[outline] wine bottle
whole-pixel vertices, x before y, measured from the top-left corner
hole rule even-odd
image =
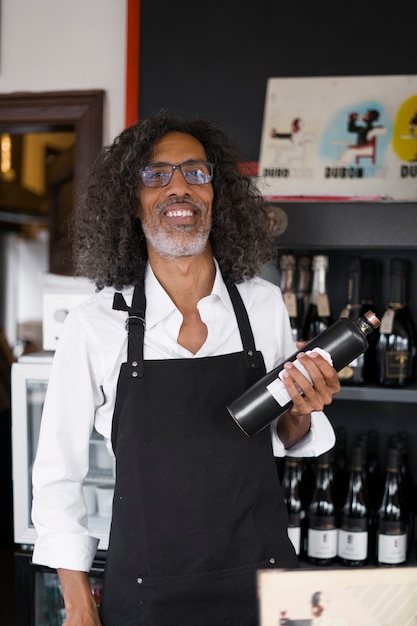
[[[364,477],[363,466],[363,458],[364,450],[362,446],[357,445],[352,448],[352,455],[348,489],[342,509],[340,523],[338,534],[338,556],[342,566],[359,567],[366,564],[368,557],[369,516],[370,514],[367,491]]]
[[[342,426],[338,426],[336,429],[336,442],[334,450],[334,472],[335,488],[336,504],[342,506],[343,504],[347,489],[349,479],[348,466],[346,452],[346,429]]]
[[[331,470],[329,456],[327,452],[317,459],[317,471],[315,487],[312,499],[308,512],[307,560],[311,563],[317,565],[329,565],[334,562],[337,555],[337,515],[334,500]]]
[[[308,307],[303,322],[300,340],[308,341],[327,328],[331,325],[332,319],[326,283],[328,267],[328,256],[324,255],[317,255],[313,257],[312,265],[313,277],[312,288]]]
[[[415,485],[414,480],[412,474],[410,470],[408,458],[408,433],[403,430],[397,433],[397,436],[401,444],[401,448],[402,452],[400,471],[406,494],[407,499],[414,505],[415,500],[414,496],[415,490]]]
[[[366,463],[367,481],[369,488],[369,493],[374,509],[378,503],[376,498],[371,495],[381,493],[382,484],[381,483],[381,473],[378,455],[378,432],[374,429],[369,429],[367,432],[367,456]]]
[[[301,370],[309,381],[308,373],[295,356],[301,351],[297,351],[247,390],[227,407],[230,414],[242,430],[248,435],[258,432],[270,424],[273,420],[292,406],[292,401],[280,377],[286,361],[290,361]],[[321,350],[321,354],[332,361],[335,369],[339,370],[363,352],[368,347],[367,335],[379,326],[379,321],[372,312],[368,312],[365,316],[358,319],[356,323],[346,318],[341,318],[311,341],[304,345],[302,351],[307,353],[311,350]]]
[[[375,260],[366,258],[362,260],[361,285],[361,305],[362,303],[361,315],[370,310],[374,311],[378,314],[374,302],[374,287],[375,265]],[[364,356],[364,380],[365,384],[377,384],[377,372],[376,345],[380,334],[376,332],[369,336],[369,347]]]
[[[280,257],[281,282],[280,286],[285,305],[288,312],[294,342],[298,340],[298,324],[297,297],[295,287],[295,281],[296,259],[293,254],[285,254]]]
[[[405,505],[402,498],[399,475],[400,457],[399,449],[391,447],[388,451],[388,458],[386,476],[384,490],[381,504],[378,511],[377,520],[377,564],[387,566],[395,566],[400,565],[406,561],[407,549],[407,515]]]
[[[408,461],[408,450],[407,452],[408,440],[407,434],[404,430],[392,435],[389,439],[389,446],[397,449],[399,453],[399,478],[400,492],[407,517],[407,544],[409,548],[414,535],[414,516],[415,504],[414,481],[409,468]]]
[[[355,322],[360,317],[362,310],[362,305],[360,296],[361,280],[361,258],[358,256],[350,256],[348,260],[348,286],[347,291],[346,304],[340,314],[341,318],[348,318]],[[361,354],[339,371],[339,378],[342,384],[364,384],[364,369],[365,355]]]
[[[303,322],[309,303],[311,291],[311,282],[312,278],[311,267],[311,258],[305,255],[301,255],[298,260],[298,273],[297,296],[297,313],[298,317],[297,321],[298,333],[298,339],[302,340],[302,330]]]
[[[388,306],[382,318],[381,323],[379,339],[377,346],[377,355],[379,375],[379,383],[384,386],[397,387],[404,387],[410,383],[414,375],[416,352],[416,333],[408,304],[408,292],[410,265],[407,259],[396,258],[391,260],[390,269],[390,292]]]
[[[294,547],[295,552],[299,556],[303,550],[304,542],[305,519],[306,515],[302,499],[302,491],[300,467],[300,459],[286,456],[285,459],[284,471],[282,484],[284,499],[287,507],[288,515],[288,536]]]

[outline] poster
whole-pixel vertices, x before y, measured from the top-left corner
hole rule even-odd
[[[318,78],[270,78],[267,83],[257,184],[265,196],[304,197],[388,200],[417,200],[417,75],[399,76],[332,77]]]
[[[296,571],[263,570],[258,572],[258,591],[260,611],[259,626],[414,626],[417,622],[417,567],[404,567],[402,568],[389,568],[345,570],[324,570]]]

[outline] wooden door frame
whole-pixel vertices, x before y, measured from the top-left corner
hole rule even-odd
[[[90,90],[88,91],[30,92],[6,94],[0,94],[0,132],[37,132],[60,130],[64,127],[70,127],[76,132],[75,179],[76,190],[78,190],[88,169],[98,154],[103,142],[103,112],[104,90]]]
[[[103,144],[103,112],[104,90],[90,90],[88,91],[31,92],[6,94],[0,94],[0,132],[21,133],[52,132],[66,130],[74,131],[76,135],[75,148],[74,187],[74,210],[77,210],[78,198],[86,175],[90,167],[97,156]],[[68,241],[60,240],[53,241],[51,236],[50,247],[50,271],[70,273],[72,269],[67,260],[69,256]],[[54,216],[48,216],[52,227],[54,224]],[[58,230],[55,226],[51,231],[51,235]]]

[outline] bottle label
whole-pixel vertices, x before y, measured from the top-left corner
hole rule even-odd
[[[345,559],[352,560],[364,560],[367,558],[368,550],[368,531],[355,531],[339,529],[338,536],[338,556]]]
[[[378,533],[378,562],[388,564],[393,564],[393,565],[402,563],[406,561],[407,543],[407,533],[395,534],[386,534]]]
[[[301,535],[301,528],[299,527],[295,527],[289,526],[287,530],[288,532],[288,536],[294,548],[296,555],[300,555]]]
[[[292,318],[296,318],[297,316],[297,303],[296,294],[292,292],[287,292],[283,294],[284,302],[288,312],[289,317]]]
[[[393,378],[397,378],[408,377],[410,374],[410,366],[412,361],[411,357],[410,352],[387,351],[385,355],[385,359],[386,377]]]
[[[326,559],[335,557],[337,554],[337,537],[338,533],[336,528],[330,529],[323,529],[319,530],[310,528],[308,531],[308,556],[316,558]]]
[[[281,378],[283,374],[283,370],[281,370],[276,379],[266,386],[266,388],[271,394],[280,406],[283,407],[291,401],[291,397],[286,389],[284,384]],[[294,359],[292,362],[311,384],[311,379],[306,369],[303,367],[298,359]],[[319,353],[324,358],[332,365],[333,364],[332,359],[330,354],[320,348],[314,348],[314,351]],[[307,350],[306,354],[310,354],[312,352]]]

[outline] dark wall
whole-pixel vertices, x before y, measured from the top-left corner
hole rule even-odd
[[[280,2],[276,0],[228,0],[207,2],[160,0],[142,0],[140,92],[139,113],[142,119],[165,107],[183,116],[202,115],[218,121],[226,126],[239,143],[245,160],[258,160],[266,84],[268,77],[332,76],[408,74],[417,74],[416,0],[393,2],[390,8],[383,2],[354,3]]]

